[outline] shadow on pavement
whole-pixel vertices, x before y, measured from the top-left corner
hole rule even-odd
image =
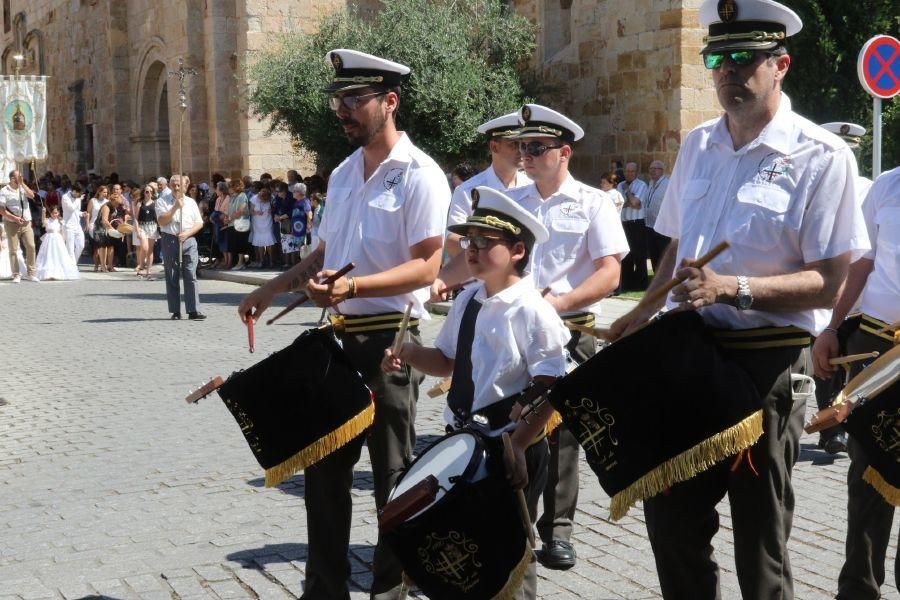
[[[110,323],[133,322],[158,321],[167,321],[171,319],[167,318],[129,318],[124,317],[120,318],[116,318],[94,319],[81,321],[84,323]]]
[[[304,474],[300,473],[287,480],[275,487],[283,492],[300,497],[304,496],[305,484],[305,478]],[[372,479],[373,475],[371,471],[354,471],[353,489],[370,491],[374,490]],[[264,488],[264,478],[251,479],[247,482],[251,487]]]
[[[290,562],[296,560],[306,560],[308,553],[308,545],[304,543],[284,543],[280,544],[268,544],[261,547],[234,552],[225,556],[229,560],[239,562],[245,568],[264,569],[266,565]]]
[[[835,455],[830,455],[823,450],[818,448],[817,444],[801,444],[801,451],[797,462],[809,462],[813,465],[829,465],[833,464],[838,460],[849,460],[848,456],[844,453],[840,453]]]

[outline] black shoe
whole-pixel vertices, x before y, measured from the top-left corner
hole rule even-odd
[[[172,320],[181,320],[181,318],[182,318],[180,313],[173,313],[170,318]]]
[[[847,452],[847,441],[845,433],[841,432],[826,441],[824,447],[827,454],[834,455],[843,452]]]
[[[541,551],[536,553],[539,561],[545,568],[552,570],[567,570],[573,567],[576,563],[577,554],[571,543],[559,540],[554,540],[547,544],[543,544]]]
[[[204,320],[207,318],[204,314],[197,312],[192,312],[188,313],[188,319],[191,320]]]

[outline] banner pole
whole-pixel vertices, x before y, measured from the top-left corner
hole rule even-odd
[[[876,179],[881,173],[882,143],[882,99],[877,96],[873,98],[873,127],[872,162],[872,180]]]

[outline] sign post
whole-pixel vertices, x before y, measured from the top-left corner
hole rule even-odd
[[[882,117],[882,100],[892,98],[900,92],[900,41],[888,35],[877,35],[866,42],[860,52],[858,59],[858,76],[862,86],[873,98],[873,143],[872,176],[874,180],[881,173]]]

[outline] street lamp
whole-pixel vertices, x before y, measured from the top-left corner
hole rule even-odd
[[[21,54],[16,54],[12,57],[16,61],[15,75],[18,80],[19,77],[21,66],[24,60],[24,56]]]

